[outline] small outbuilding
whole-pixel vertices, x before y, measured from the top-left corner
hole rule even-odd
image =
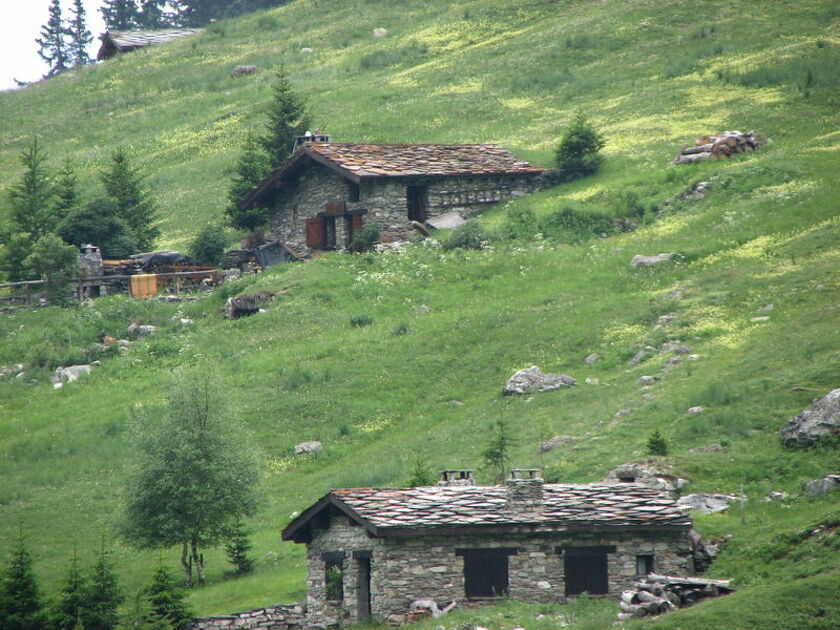
[[[333,490],[303,512],[284,529],[282,539],[308,545],[308,624],[322,625],[359,623],[374,615],[394,623],[403,622],[413,601],[432,600],[439,604],[492,602],[504,597],[532,603],[554,602],[586,592],[592,594],[616,594],[632,585],[637,577],[655,571],[668,574],[693,574],[690,537],[691,519],[667,494],[638,484],[545,484],[537,469],[517,469],[505,485],[475,486],[472,471],[445,471],[438,486],[397,489],[363,488]]]
[[[240,202],[243,208],[270,208],[270,234],[296,251],[339,249],[348,246],[354,233],[366,224],[376,225],[382,229],[407,227],[411,222],[424,223],[432,217],[455,212],[465,217],[475,214],[490,205],[532,192],[539,188],[540,177],[544,170],[519,159],[507,150],[491,144],[446,145],[442,144],[413,144],[334,143],[326,135],[300,137],[296,150],[284,164],[273,172]]]
[[[201,32],[201,29],[169,29],[165,30],[141,31],[109,31],[99,36],[102,43],[97,55],[97,60],[104,60],[112,58],[118,54],[146,47],[165,43]]]

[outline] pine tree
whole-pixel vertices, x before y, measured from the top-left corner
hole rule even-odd
[[[105,0],[100,10],[106,25],[109,30],[128,30],[137,27],[138,10],[135,0]]]
[[[229,224],[234,228],[252,231],[263,225],[268,219],[268,208],[241,208],[240,204],[244,197],[256,187],[265,177],[268,173],[268,159],[254,135],[249,132],[242,153],[238,159],[233,180],[228,192],[229,204],[225,211]]]
[[[72,279],[79,274],[79,253],[77,248],[64,242],[58,235],[50,233],[44,236],[33,245],[31,254],[25,259],[24,264],[45,281],[46,292],[51,305],[66,306],[72,302]]]
[[[668,453],[668,446],[667,442],[658,429],[649,437],[647,444],[647,455],[653,455],[666,456]]]
[[[161,565],[156,571],[150,584],[147,588],[147,597],[150,604],[151,614],[147,621],[154,622],[165,619],[173,630],[183,630],[191,624],[194,615],[185,600],[185,593],[183,589],[177,586],[169,571]]]
[[[555,159],[559,176],[566,181],[577,179],[593,173],[598,170],[603,160],[599,152],[605,145],[604,137],[588,121],[583,113],[578,113],[564,134],[556,150]]]
[[[43,611],[36,579],[33,570],[31,557],[25,546],[22,534],[18,538],[17,548],[13,551],[13,556],[0,584],[0,630],[44,630]]]
[[[265,129],[265,133],[260,140],[264,150],[269,155],[269,167],[273,169],[281,165],[291,154],[294,148],[296,138],[303,135],[309,126],[311,119],[304,102],[293,90],[285,68],[281,67],[277,74],[276,81],[273,87],[273,95],[267,111],[268,120]]]
[[[78,190],[78,180],[71,159],[67,157],[57,172],[55,186],[54,190],[55,194],[55,215],[59,220],[63,220],[73,212],[78,206],[79,199]]]
[[[496,427],[487,446],[482,454],[484,459],[485,465],[493,472],[494,480],[499,483],[504,481],[507,466],[510,461],[510,450],[514,445],[514,441],[510,435],[506,421],[500,418],[496,423]]]
[[[248,556],[248,552],[252,547],[243,524],[240,519],[235,524],[230,538],[225,547],[225,551],[229,562],[234,568],[234,575],[239,576],[252,572],[254,567],[252,559]]]
[[[166,0],[140,0],[140,11],[137,17],[137,23],[140,28],[153,30],[173,26],[164,10],[166,4]]]
[[[429,486],[435,482],[435,477],[430,467],[427,459],[421,455],[417,455],[414,460],[411,476],[406,484],[410,487]]]
[[[88,613],[86,597],[89,588],[78,568],[77,559],[74,552],[74,557],[67,576],[67,580],[60,592],[50,615],[50,630],[75,630],[79,621],[84,628]]]
[[[36,39],[39,49],[38,54],[50,67],[45,77],[46,78],[54,76],[68,69],[72,60],[70,59],[65,38],[66,31],[62,17],[60,0],[52,0],[49,10],[49,17],[47,23],[41,27],[41,37]]]
[[[79,66],[91,63],[91,59],[87,52],[87,48],[93,40],[91,33],[87,28],[85,10],[82,0],[73,0],[72,10],[72,16],[66,32],[70,39],[68,47],[68,62],[74,66]]]
[[[117,203],[117,215],[124,220],[130,228],[139,248],[143,251],[151,250],[155,239],[159,234],[159,230],[154,224],[156,216],[155,203],[146,190],[140,173],[132,164],[124,147],[118,147],[112,152],[110,168],[100,174],[107,195]]]
[[[117,578],[108,560],[103,546],[94,565],[89,583],[89,589],[86,597],[88,612],[85,630],[114,630],[119,622],[118,609],[124,598],[119,589]]]
[[[165,619],[159,617],[154,614],[145,589],[140,589],[132,595],[129,601],[123,608],[118,627],[122,630],[172,630],[172,625],[168,623]]]

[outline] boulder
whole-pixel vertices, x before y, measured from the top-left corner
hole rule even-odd
[[[306,55],[315,53],[314,52],[314,50],[310,47],[303,47],[299,50],[301,54],[306,54]]]
[[[378,28],[373,29],[373,35],[375,38],[379,38],[386,37],[388,34],[388,30],[380,27]]]
[[[686,345],[676,341],[670,341],[663,344],[660,349],[661,354],[671,353],[672,352],[679,355],[687,354],[691,354],[691,348]]]
[[[274,298],[274,293],[265,291],[259,293],[236,296],[228,299],[225,304],[224,311],[226,319],[237,319],[241,317],[253,315],[263,311],[260,306]]]
[[[458,211],[451,211],[431,218],[426,221],[426,224],[435,229],[453,229],[462,225],[467,222]]]
[[[688,408],[686,412],[687,415],[697,415],[703,412],[706,409],[702,406],[693,406],[689,408]]]
[[[663,325],[671,323],[677,318],[677,314],[672,312],[658,317],[657,322],[659,324],[663,324]]]
[[[503,395],[522,394],[551,391],[561,388],[573,386],[577,386],[577,381],[568,375],[548,374],[543,373],[539,367],[534,365],[528,368],[518,371],[510,377],[503,389]]]
[[[584,363],[588,365],[597,362],[602,357],[597,353],[594,353],[587,355],[584,360]]]
[[[719,443],[712,443],[712,444],[696,447],[688,450],[690,452],[720,452],[726,449]]]
[[[294,448],[294,455],[304,455],[314,453],[318,453],[323,451],[323,444],[319,441],[308,441],[296,445]]]
[[[822,478],[805,483],[804,491],[806,496],[813,497],[823,496],[840,487],[840,474],[829,474]]]
[[[139,337],[148,336],[156,333],[157,327],[153,325],[144,325],[133,323],[128,327],[129,334],[134,335]]]
[[[648,375],[644,375],[638,378],[637,383],[642,386],[649,386],[655,384],[658,380],[656,377]]]
[[[672,260],[677,255],[674,253],[662,253],[655,255],[635,255],[630,262],[631,267],[638,269],[639,268],[653,267]]]
[[[682,497],[677,500],[677,504],[691,511],[697,511],[703,514],[710,514],[728,509],[730,504],[742,500],[737,497],[729,495],[719,494],[694,493]]]
[[[231,74],[233,78],[237,78],[238,77],[252,74],[256,72],[258,68],[256,65],[238,65],[234,67]]]
[[[539,452],[549,452],[563,445],[570,444],[575,439],[571,436],[565,435],[556,435],[546,441],[540,443]]]
[[[77,381],[81,375],[90,373],[94,366],[85,364],[86,365],[77,365],[65,367],[57,367],[52,378],[53,387],[57,389],[62,387],[66,383]]]
[[[637,483],[667,492],[673,492],[686,486],[689,481],[675,475],[667,468],[656,462],[650,461],[633,462],[631,461],[621,465],[609,472],[602,482],[610,484],[627,483]]]
[[[834,437],[840,437],[840,389],[835,389],[818,401],[787,422],[780,430],[781,439],[786,446],[793,448],[810,448],[815,446],[823,439]]]

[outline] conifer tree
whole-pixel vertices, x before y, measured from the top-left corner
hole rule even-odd
[[[39,47],[38,54],[50,67],[44,78],[52,77],[66,70],[70,65],[72,60],[69,56],[67,44],[65,40],[66,31],[61,12],[60,0],[52,0],[49,10],[49,17],[47,23],[41,27],[41,37],[35,40]]]
[[[72,302],[72,278],[78,275],[79,269],[79,253],[77,248],[66,243],[57,234],[48,234],[34,243],[31,254],[25,259],[24,264],[45,281],[47,294],[50,304],[64,307]]]
[[[50,615],[50,630],[75,630],[80,621],[83,628],[86,624],[88,611],[87,606],[87,599],[88,587],[86,581],[78,569],[77,559],[75,553],[68,573],[66,582],[60,592]]]
[[[135,0],[105,0],[100,10],[106,25],[109,30],[127,30],[137,27],[138,10]]]
[[[117,203],[117,215],[124,220],[129,227],[141,251],[147,251],[152,248],[155,239],[159,234],[159,230],[154,224],[156,216],[155,204],[144,185],[142,176],[132,164],[124,147],[117,147],[112,154],[110,167],[101,173],[101,177],[107,195]]]
[[[242,522],[239,518],[234,525],[231,536],[225,547],[225,550],[229,563],[234,566],[234,575],[239,576],[247,574],[253,571],[253,562],[248,553],[252,547]]]
[[[484,459],[485,465],[493,472],[494,480],[498,483],[504,481],[507,466],[510,461],[510,451],[514,445],[514,441],[509,432],[507,422],[503,419],[497,420],[495,429],[487,446],[482,454]]]
[[[194,614],[185,600],[185,591],[177,585],[169,571],[162,564],[155,572],[151,582],[147,588],[147,596],[151,609],[148,621],[153,623],[162,620],[166,621],[173,630],[183,630],[191,624]]]
[[[273,169],[281,165],[291,154],[294,148],[296,138],[303,135],[310,125],[311,119],[304,102],[293,90],[285,68],[281,66],[277,74],[273,89],[273,95],[267,111],[267,123],[265,129],[265,133],[260,140],[264,150],[269,155],[269,167]]]
[[[91,33],[87,28],[85,10],[82,0],[73,0],[73,4],[71,8],[72,15],[66,32],[70,39],[68,47],[68,61],[73,66],[79,66],[91,63],[91,59],[87,52],[87,48],[93,40]]]
[[[33,571],[31,557],[25,546],[22,534],[20,534],[10,563],[3,575],[0,585],[0,630],[44,630],[43,610],[36,578]]]
[[[249,132],[242,153],[238,159],[234,176],[228,192],[229,204],[225,211],[229,223],[232,227],[252,231],[263,225],[268,220],[268,210],[264,208],[241,208],[240,204],[244,197],[256,187],[265,177],[268,173],[268,158],[253,134]]]
[[[88,611],[85,630],[114,630],[119,622],[118,609],[124,598],[119,589],[117,578],[109,562],[103,545],[92,571],[86,600]]]
[[[58,220],[61,221],[71,214],[78,206],[79,199],[78,190],[78,179],[71,160],[68,156],[62,164],[56,174],[55,191],[55,214]]]
[[[164,9],[167,0],[140,0],[140,11],[137,17],[137,23],[141,28],[153,30],[172,26]]]

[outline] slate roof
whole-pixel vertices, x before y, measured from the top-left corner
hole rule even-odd
[[[286,175],[297,170],[308,159],[326,166],[353,181],[358,182],[365,178],[400,177],[490,176],[497,175],[537,175],[545,171],[519,159],[510,152],[493,144],[392,144],[312,142],[302,145],[285,164],[274,171],[250,194],[242,202],[242,207],[247,207],[258,200]]]
[[[306,528],[312,518],[333,506],[378,536],[435,533],[466,529],[479,531],[483,528],[500,528],[553,531],[592,528],[688,528],[692,520],[668,495],[646,486],[624,483],[615,485],[595,484],[543,484],[544,506],[542,512],[516,512],[507,508],[507,488],[503,486],[441,486],[400,489],[361,488],[333,490],[288,525],[282,537],[302,542],[308,534]]]
[[[120,52],[125,52],[152,45],[166,43],[187,36],[201,32],[201,29],[169,29],[167,30],[141,31],[109,31],[99,37],[103,42],[97,55],[98,60],[107,59]]]

